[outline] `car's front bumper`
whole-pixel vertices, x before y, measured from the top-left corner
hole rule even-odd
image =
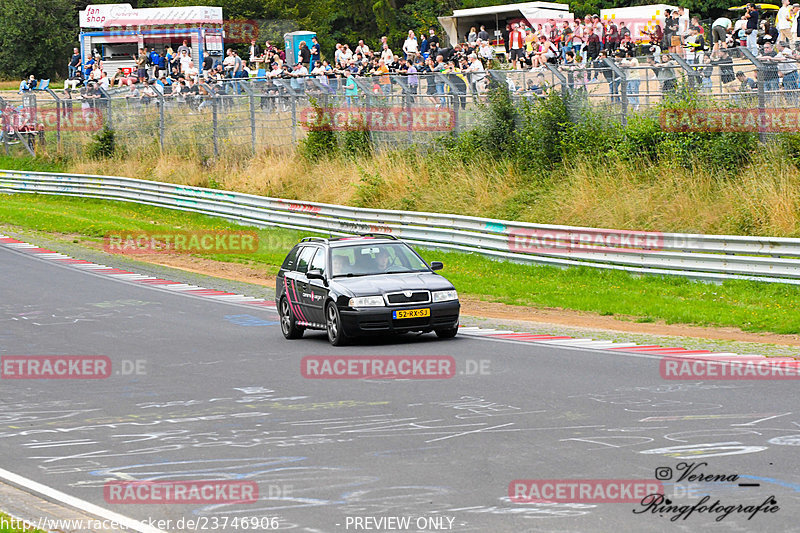
[[[349,336],[355,336],[385,333],[397,333],[415,331],[421,331],[426,332],[441,329],[450,329],[458,326],[460,308],[460,304],[458,300],[451,301],[416,305],[367,308],[350,308],[340,309],[340,315],[345,334]],[[400,310],[421,309],[430,308],[430,316],[426,317],[397,319],[393,318],[393,312]]]

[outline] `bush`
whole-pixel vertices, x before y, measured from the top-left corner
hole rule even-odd
[[[329,114],[326,107],[320,106],[315,99],[311,99],[310,104],[316,115],[316,120],[312,123],[300,123],[300,125],[306,127],[308,130],[307,136],[299,142],[299,152],[306,158],[310,160],[316,159],[322,156],[327,156],[334,155],[338,149],[338,142],[336,134],[333,130]]]
[[[87,155],[91,158],[108,158],[114,156],[118,149],[114,130],[105,125],[103,129],[92,137],[93,140],[87,145]]]
[[[341,134],[342,140],[342,151],[344,155],[351,157],[370,155],[372,152],[372,145],[369,130],[362,128],[347,129]]]

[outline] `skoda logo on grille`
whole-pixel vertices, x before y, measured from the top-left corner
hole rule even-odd
[[[407,298],[411,298],[412,294],[413,294],[412,291],[403,291],[404,296]]]

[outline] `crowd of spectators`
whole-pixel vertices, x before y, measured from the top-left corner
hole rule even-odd
[[[223,59],[206,54],[201,65],[195,65],[192,52],[186,41],[174,51],[170,46],[159,50],[140,49],[133,68],[121,68],[109,76],[99,55],[91,54],[83,60],[77,48],[69,61],[69,77],[64,83],[64,94],[71,98],[76,92],[81,99],[92,99],[113,88],[127,88],[127,97],[147,102],[160,97],[184,100],[193,96],[239,92],[238,79],[256,77],[264,81],[259,90],[265,95],[279,95],[288,87],[297,92],[321,91],[344,96],[349,104],[367,92],[392,95],[400,84],[403,94],[428,96],[442,105],[448,92],[456,95],[461,106],[466,106],[466,93],[480,94],[487,88],[487,69],[508,69],[534,73],[522,79],[506,76],[509,89],[544,96],[553,85],[552,68],[560,71],[570,89],[586,89],[592,84],[607,83],[611,100],[618,100],[624,80],[629,101],[636,108],[641,81],[656,80],[664,93],[675,89],[681,66],[675,55],[697,72],[688,81],[710,92],[714,72],[727,92],[750,92],[761,82],[768,91],[797,90],[800,37],[800,5],[784,0],[773,21],[766,20],[756,4],[748,4],[739,18],[720,17],[704,27],[696,17],[690,18],[685,9],[666,10],[663,23],[649,25],[647,31],[634,34],[625,22],[604,21],[596,14],[579,19],[530,25],[523,20],[507,24],[501,39],[493,39],[484,26],[474,27],[455,44],[443,46],[434,28],[419,33],[411,29],[402,43],[390,43],[385,35],[372,47],[360,39],[356,45],[337,43],[331,53],[324,52],[315,37],[309,46],[302,42],[296,57],[286,58],[286,52],[267,42],[262,46],[254,40],[241,58],[235,49],[228,49]],[[739,45],[745,47],[765,65],[760,77],[734,62]],[[23,80],[19,90],[28,90],[31,80]]]

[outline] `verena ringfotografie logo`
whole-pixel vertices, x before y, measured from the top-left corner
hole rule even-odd
[[[456,372],[456,365],[453,356],[306,356],[301,361],[301,373],[303,377],[310,379],[447,379],[454,377]]]
[[[423,132],[440,131],[453,131],[455,122],[455,115],[453,109],[438,109],[431,107],[418,106],[414,107],[371,107],[361,108],[357,107],[305,108],[301,110],[299,122],[308,130],[319,131],[345,131],[349,130],[392,131],[419,131]]]
[[[660,117],[661,126],[665,131],[678,132],[755,132],[788,133],[800,131],[800,109],[793,107],[788,108],[746,109],[701,109],[667,110],[661,112]]]
[[[511,230],[508,235],[508,247],[511,252],[526,253],[574,253],[597,252],[618,252],[622,249],[634,250],[639,253],[645,253],[658,251],[663,248],[664,242],[663,234],[656,232],[650,232],[619,230],[608,230],[578,229],[569,231],[557,230],[517,228]]]
[[[206,504],[255,503],[258,499],[259,494],[257,482],[251,481],[231,481],[197,480],[189,481],[159,480],[157,481],[110,481],[105,484],[103,490],[105,501],[110,504]]]
[[[511,500],[517,503],[539,503],[552,502],[575,503],[637,503],[650,496],[664,493],[663,485],[658,481],[635,479],[543,479],[541,480],[513,480],[508,487],[508,495]]]
[[[766,358],[762,357],[697,355],[690,357],[665,356],[660,361],[660,373],[662,378],[666,380],[793,380],[800,379],[800,361],[790,358]]]
[[[5,379],[104,379],[110,376],[112,367],[110,358],[106,356],[72,355],[68,356],[55,355],[47,356],[23,356],[9,355],[0,357],[0,378]]]
[[[169,254],[182,253],[219,254],[231,253],[236,254],[257,252],[259,248],[257,232],[203,231],[195,232],[163,232],[115,233],[107,234],[104,238],[104,251],[117,254],[151,254],[164,253]]]

